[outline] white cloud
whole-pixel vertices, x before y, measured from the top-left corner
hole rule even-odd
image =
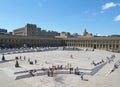
[[[119,5],[119,4],[112,2],[108,2],[110,3],[106,3],[106,4],[102,6],[102,10],[105,10],[110,8],[115,7],[118,5]]]
[[[120,14],[114,18],[114,21],[120,21]]]

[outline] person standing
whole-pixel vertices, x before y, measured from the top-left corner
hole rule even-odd
[[[35,64],[37,64],[37,60],[35,58]]]
[[[24,55],[24,61],[26,59]]]
[[[22,59],[20,55],[20,60],[22,60]]]
[[[53,77],[54,71],[53,67],[52,69],[51,67],[51,77]]]
[[[48,70],[48,76],[50,76],[50,67]]]
[[[28,58],[28,62],[30,62],[30,58]]]
[[[2,60],[3,61],[5,61],[5,58],[3,53]]]
[[[18,59],[17,61],[16,59],[15,67],[19,67]]]
[[[73,68],[69,68],[69,73],[72,74]]]

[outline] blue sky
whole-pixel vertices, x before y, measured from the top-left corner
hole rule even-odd
[[[58,31],[59,32],[64,32],[62,31],[73,33],[77,33],[81,35],[86,27],[87,31],[94,34],[103,35],[120,34],[120,0],[0,0],[0,28],[4,28],[8,30],[9,31],[11,31],[17,28],[23,27],[24,26],[28,23],[36,24],[37,26],[42,28],[42,29]]]

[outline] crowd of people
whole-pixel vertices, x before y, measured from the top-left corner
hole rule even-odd
[[[94,59],[91,64],[95,66],[96,66],[104,62],[104,60],[102,58],[101,61],[96,63],[95,63]]]
[[[82,81],[84,78],[82,77],[86,74],[84,72],[80,72],[79,68],[77,67],[75,68],[71,67],[71,63],[70,66],[68,63],[69,67],[69,68],[65,66],[64,68],[63,65],[53,66],[50,68],[49,66],[48,71],[48,76],[53,77],[54,75],[54,71],[57,70],[65,70],[69,71],[69,75],[70,74],[80,75]]]

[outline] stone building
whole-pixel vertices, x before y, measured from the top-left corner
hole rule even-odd
[[[59,36],[55,36],[55,38],[68,38],[70,35],[66,32],[62,32],[62,34],[61,32]]]
[[[66,46],[83,47],[89,48],[100,49],[106,50],[115,49],[120,49],[120,37],[80,37],[78,38],[66,38],[62,39],[65,41]]]
[[[13,35],[18,36],[50,36],[50,37],[54,36],[59,35],[59,33],[54,31],[48,31],[48,32],[45,30],[41,30],[43,29],[39,28],[34,24],[26,24],[25,27],[19,28],[20,29],[16,29],[13,31]]]
[[[0,28],[0,34],[7,34],[7,29],[4,29]]]
[[[64,46],[64,44],[62,43],[64,43],[62,39],[58,38],[46,37],[32,36],[27,37],[25,36],[12,36],[4,35],[0,35],[0,47],[1,47],[5,48],[6,46],[11,48],[15,47],[16,48],[27,46],[28,47],[53,47],[60,46]]]
[[[88,33],[86,29],[86,27],[83,33],[83,36],[86,37],[92,37],[92,34]]]
[[[16,29],[13,31],[13,35],[18,36],[35,36],[39,35],[39,34],[41,30],[41,28],[36,28],[38,27],[34,24],[26,24],[28,25],[24,25],[26,26],[18,29]]]
[[[87,37],[71,38],[58,38],[48,37],[28,36],[30,37],[22,36],[12,36],[4,35],[0,35],[0,47],[2,47],[3,45],[3,47],[7,46],[12,47],[23,47],[25,45],[28,47],[48,47],[52,46],[50,47],[59,46],[65,46],[80,47],[92,48],[97,49],[109,50],[112,49],[120,49],[120,37],[89,37],[85,38]]]
[[[39,32],[37,27],[36,25],[27,24],[24,28],[21,28],[13,31],[14,35],[0,35],[0,47],[25,47],[23,46],[32,47],[49,47],[64,46],[81,47],[89,48],[100,49],[106,50],[115,49],[120,49],[120,37],[102,37],[104,36],[96,37],[87,35],[90,34],[85,30],[84,34],[83,36],[75,37],[68,37],[68,34],[64,33],[61,33],[60,36],[54,37],[52,37],[46,34],[46,35],[37,35],[36,30],[37,32],[41,33],[42,33],[43,31],[41,32],[41,29],[38,29],[40,30]],[[44,31],[44,32],[46,33],[46,31]]]

